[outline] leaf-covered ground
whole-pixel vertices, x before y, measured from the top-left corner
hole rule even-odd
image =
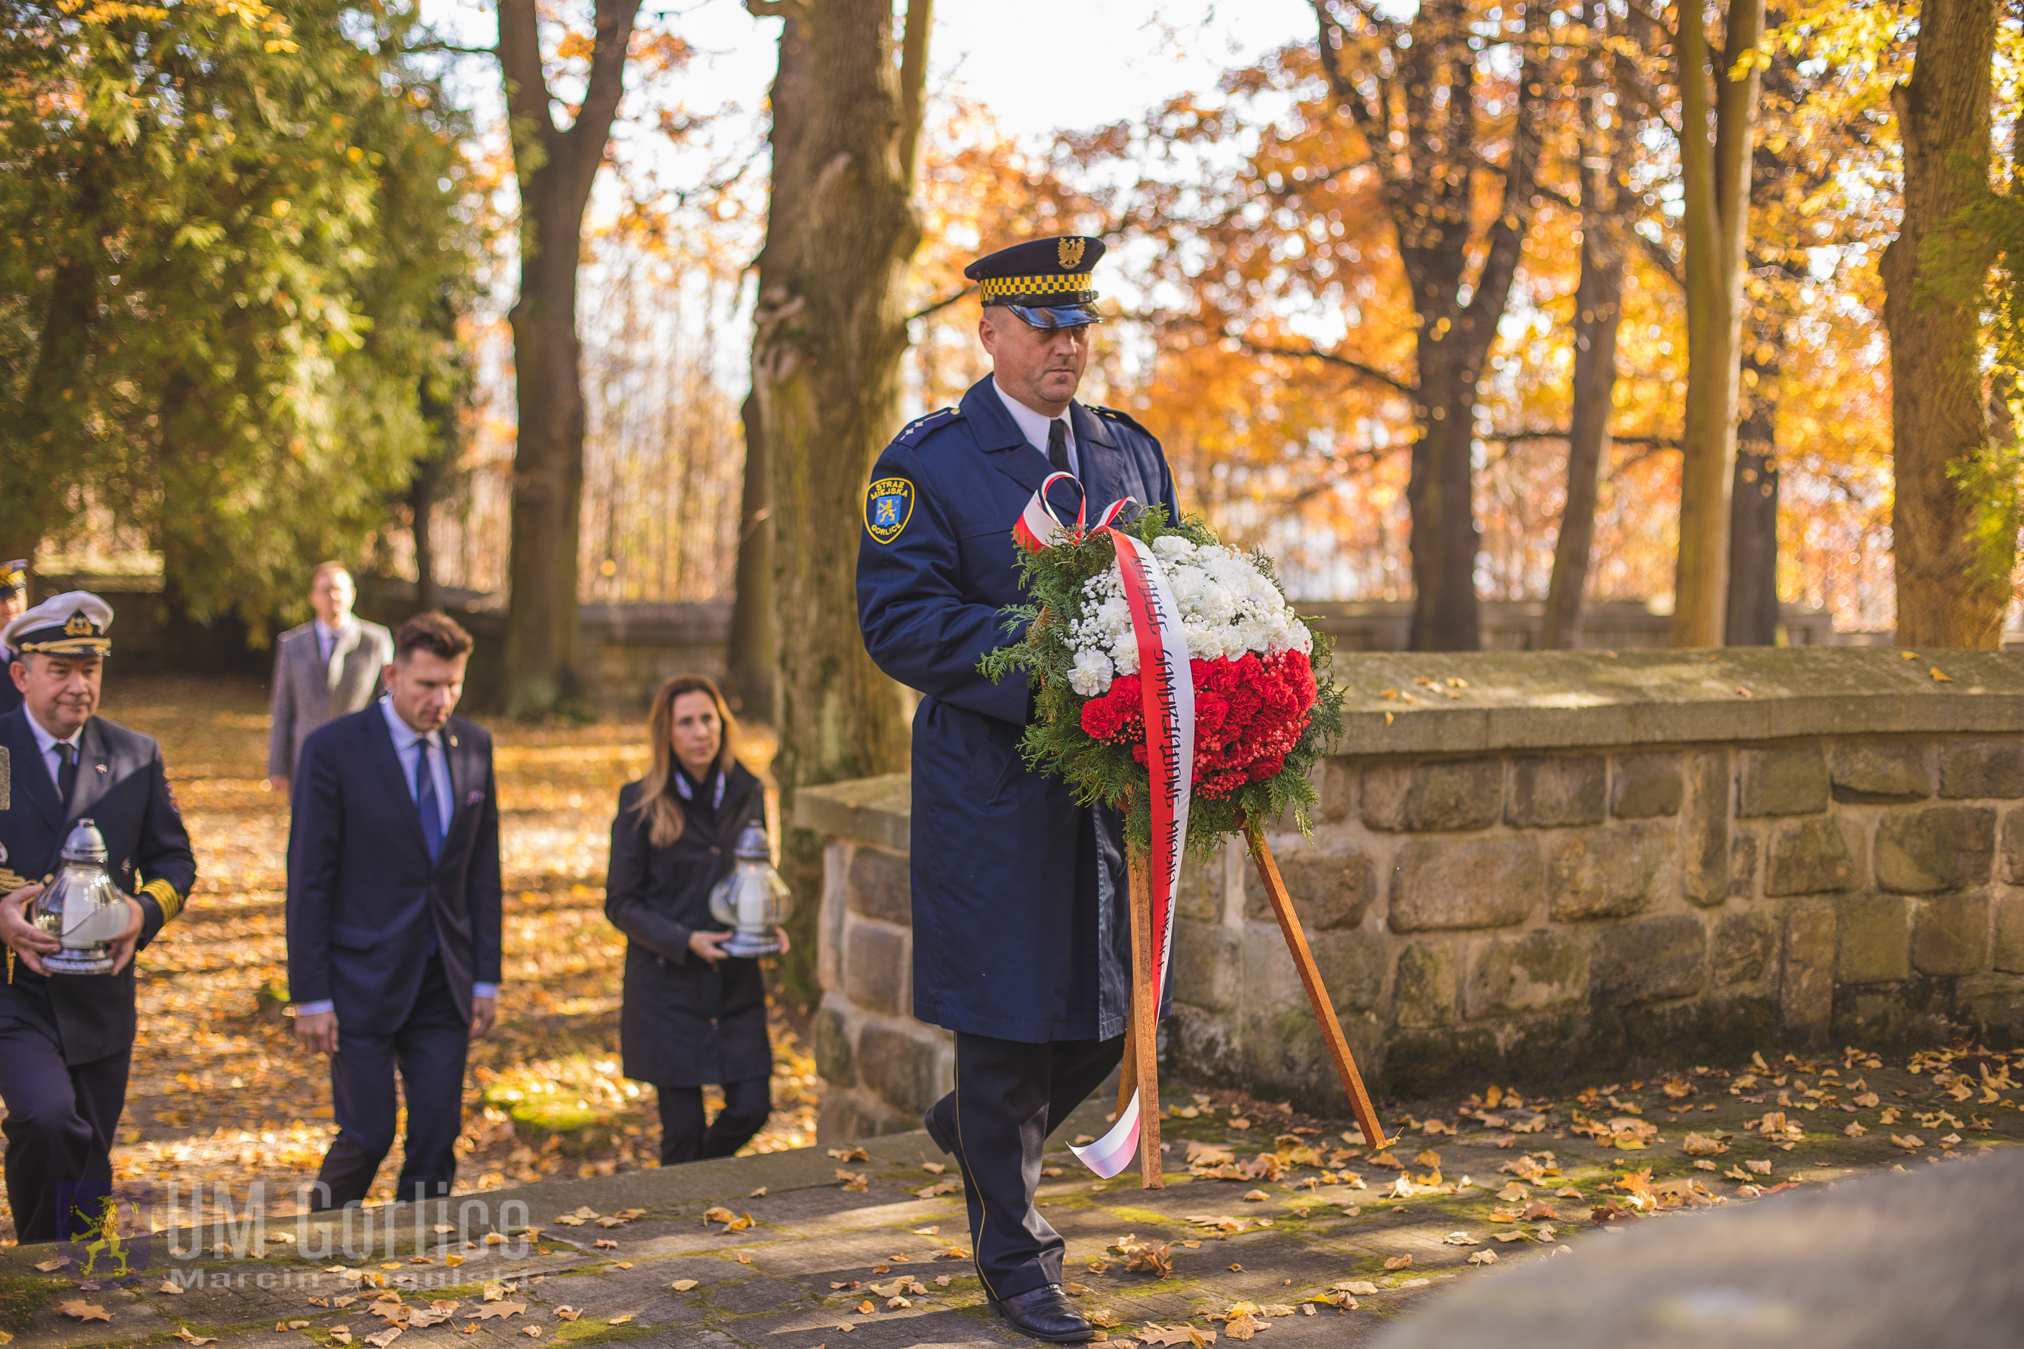
[[[1109,1349],[1253,1340],[1283,1349],[1339,1349],[1371,1343],[1391,1323],[1515,1265],[1570,1257],[1574,1271],[1633,1226],[1704,1222],[1706,1213],[1791,1202],[1792,1194],[1898,1170],[1986,1166],[1976,1154],[2024,1142],[2020,1056],[1958,1052],[1887,1058],[1849,1050],[1809,1059],[1764,1053],[1762,1065],[1675,1071],[1545,1094],[1483,1088],[1468,1098],[1383,1112],[1401,1138],[1375,1156],[1336,1119],[1317,1119],[1235,1093],[1167,1092],[1168,1186],[1144,1191],[1133,1173],[1103,1182],[1077,1166],[1064,1144],[1102,1126],[1108,1102],[1092,1098],[1051,1142],[1038,1202],[1067,1242],[1066,1289],[1105,1331]],[[43,1251],[0,1254],[0,1335],[85,1349],[217,1336],[221,1349],[367,1344],[386,1349],[400,1326],[419,1344],[709,1343],[744,1349],[900,1349],[925,1344],[1008,1345],[1026,1342],[991,1315],[969,1256],[960,1179],[916,1131],[846,1147],[807,1149],[618,1177],[554,1181],[519,1190],[511,1232],[459,1228],[467,1201],[391,1225],[386,1248],[332,1258],[338,1234],[291,1222],[235,1233],[213,1226],[180,1252],[158,1240],[146,1270],[121,1278],[91,1277]]]
[[[192,903],[140,959],[139,1031],[125,1116],[113,1160],[118,1177],[179,1185],[265,1182],[270,1211],[290,1213],[334,1133],[326,1060],[298,1051],[278,999],[286,988],[283,901],[288,820],[284,801],[263,786],[268,718],[264,693],[253,681],[118,678],[109,678],[104,715],[161,739],[171,781],[196,846],[201,877]],[[616,791],[646,765],[644,724],[604,723],[582,727],[495,726],[505,877],[505,964],[499,1029],[473,1047],[458,1191],[656,1165],[658,1127],[653,1088],[619,1076],[617,1022],[624,941],[602,916],[602,887]],[[812,1144],[818,1080],[800,1034],[775,1013],[775,1114],[750,1150],[770,1151]],[[384,1164],[375,1197],[391,1194],[398,1154]]]

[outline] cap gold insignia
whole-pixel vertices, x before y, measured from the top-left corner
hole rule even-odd
[[[93,635],[94,631],[91,621],[83,612],[79,611],[73,614],[64,626],[64,632],[69,636],[76,637]]]
[[[1073,271],[1079,265],[1085,250],[1085,240],[1078,238],[1063,238],[1057,241],[1057,249],[1059,262],[1064,269]]]

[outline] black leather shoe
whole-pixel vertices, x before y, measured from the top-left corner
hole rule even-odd
[[[1056,1343],[1070,1343],[1090,1340],[1094,1334],[1092,1324],[1076,1309],[1059,1284],[1050,1284],[1002,1300],[991,1298],[991,1305],[1014,1329],[1035,1339]]]
[[[955,1149],[943,1135],[936,1118],[936,1106],[930,1106],[924,1113],[922,1117],[923,1126],[933,1143],[945,1154],[953,1155]]]

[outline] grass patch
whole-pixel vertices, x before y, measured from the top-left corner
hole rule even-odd
[[[631,1322],[616,1326],[609,1325],[607,1319],[584,1318],[573,1322],[561,1322],[554,1329],[551,1342],[584,1346],[625,1342],[643,1337],[653,1331],[668,1328],[646,1326]]]
[[[1103,1207],[1110,1215],[1122,1223],[1156,1227],[1175,1227],[1188,1228],[1188,1224],[1174,1217],[1146,1209],[1120,1205],[1102,1205],[1099,1196],[1088,1196],[1095,1206]]]
[[[0,1278],[0,1328],[17,1333],[26,1330],[35,1318],[64,1294],[77,1295],[69,1284],[41,1278]]]

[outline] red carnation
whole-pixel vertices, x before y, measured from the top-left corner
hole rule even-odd
[[[1300,741],[1318,694],[1310,662],[1304,654],[1289,649],[1264,658],[1249,652],[1235,659],[1191,660],[1196,724],[1193,791],[1205,797],[1225,798],[1249,783],[1268,779],[1282,771],[1286,757]],[[1116,678],[1106,693],[1083,704],[1080,721],[1084,731],[1098,741],[1131,746],[1136,762],[1147,763],[1141,680],[1137,674]]]

